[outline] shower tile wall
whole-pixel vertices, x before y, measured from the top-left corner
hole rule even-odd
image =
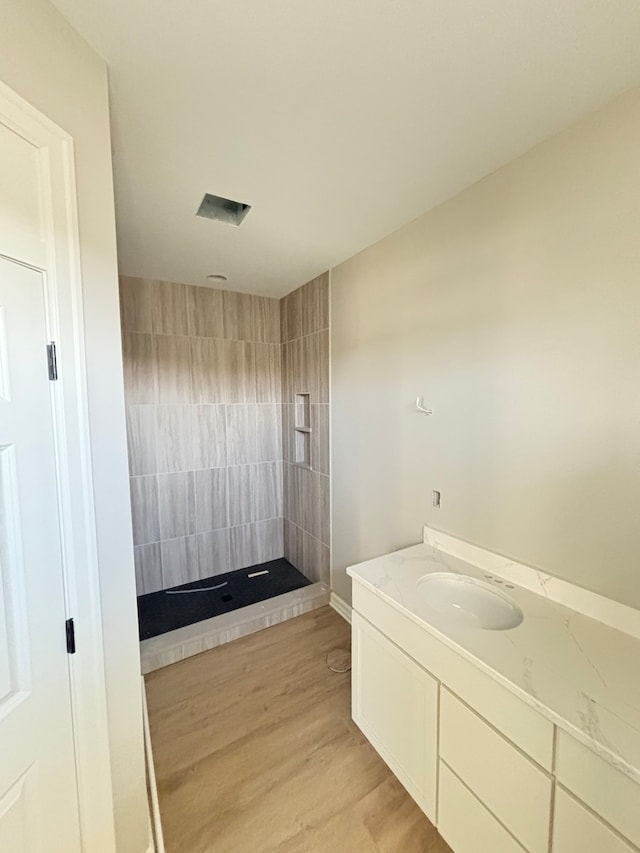
[[[283,349],[283,401],[284,505],[284,556],[311,580],[330,583],[329,440],[329,276],[327,272],[280,300]],[[310,453],[308,466],[295,463],[295,394],[309,394]]]
[[[158,281],[122,277],[121,282],[121,309],[135,562],[138,595],[283,556],[283,476],[281,348],[279,300]]]

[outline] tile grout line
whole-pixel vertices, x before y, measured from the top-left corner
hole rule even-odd
[[[324,332],[329,332],[329,327],[327,326],[284,341],[271,341],[244,339],[199,335],[192,335],[187,333],[171,332],[165,332],[131,329],[122,329],[122,334],[131,334],[146,335],[162,337],[169,337],[184,338],[198,340],[206,340],[242,344],[263,345],[275,347],[283,347],[287,345]]]
[[[134,544],[134,548],[139,548],[171,542],[176,542],[199,536],[205,536],[214,533],[222,533],[272,521],[287,520],[284,516],[272,516],[267,518],[257,520],[237,525],[232,525],[225,527],[185,534],[181,536],[167,538],[145,543]]]
[[[328,474],[322,472],[317,469],[313,468],[309,468],[299,463],[288,461],[290,460],[282,460],[284,464],[288,465],[294,468],[301,469],[320,476],[330,479],[330,473]]]
[[[307,535],[324,547],[330,550],[330,546],[317,537],[316,537],[311,533],[304,528],[297,524],[293,521],[285,516],[283,516],[283,520],[288,523],[295,527],[299,530]]]
[[[184,338],[196,340],[206,340],[231,343],[241,344],[262,345],[274,347],[282,347],[284,344],[280,341],[273,341],[244,339],[223,337],[200,335],[194,335],[187,333],[154,331],[130,329],[121,328],[122,334],[132,334],[165,337]]]
[[[249,401],[245,403],[215,402],[187,402],[165,403],[126,403],[127,408],[155,408],[172,407],[176,408],[185,407],[228,407],[251,406],[268,406],[295,405],[295,403],[290,404],[279,401]],[[313,404],[316,405],[329,405],[325,403]]]
[[[281,346],[286,346],[287,344],[294,343],[298,341],[303,340],[314,335],[329,331],[329,326],[310,332],[306,333],[295,338],[292,338],[286,341],[282,341]]]
[[[242,463],[236,463],[225,465],[215,466],[204,468],[194,468],[182,469],[174,471],[162,471],[144,474],[129,474],[129,480],[133,480],[152,477],[167,476],[182,474],[194,474],[207,471],[222,471],[231,468],[246,468],[258,466],[284,464],[287,460],[279,459]],[[321,476],[330,476],[317,471],[315,473],[321,474]],[[290,465],[296,463],[286,463]]]

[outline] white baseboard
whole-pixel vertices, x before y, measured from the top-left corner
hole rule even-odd
[[[332,591],[330,595],[330,599],[329,603],[332,608],[350,624],[352,620],[352,607]]]
[[[160,813],[159,803],[149,724],[148,710],[144,682],[142,677],[143,727],[144,731],[145,751],[150,797],[150,806],[151,838],[148,853],[165,853],[163,834]]]

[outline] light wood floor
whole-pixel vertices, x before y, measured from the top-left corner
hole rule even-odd
[[[327,653],[336,647],[350,648],[349,624],[327,607],[147,675],[146,682],[152,739],[167,853],[370,853],[450,853],[449,849],[350,719],[350,674],[333,674],[324,663]]]

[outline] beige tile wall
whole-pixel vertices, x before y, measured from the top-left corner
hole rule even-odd
[[[327,273],[311,281],[282,299],[280,303],[281,328],[283,345],[283,397],[282,418],[284,469],[284,552],[288,560],[312,580],[330,583],[329,438],[329,277]],[[310,451],[309,468],[295,462],[295,394],[308,393],[310,401]]]
[[[281,341],[279,300],[172,283],[121,277],[121,308],[134,547],[138,595],[283,556],[283,478]]]

